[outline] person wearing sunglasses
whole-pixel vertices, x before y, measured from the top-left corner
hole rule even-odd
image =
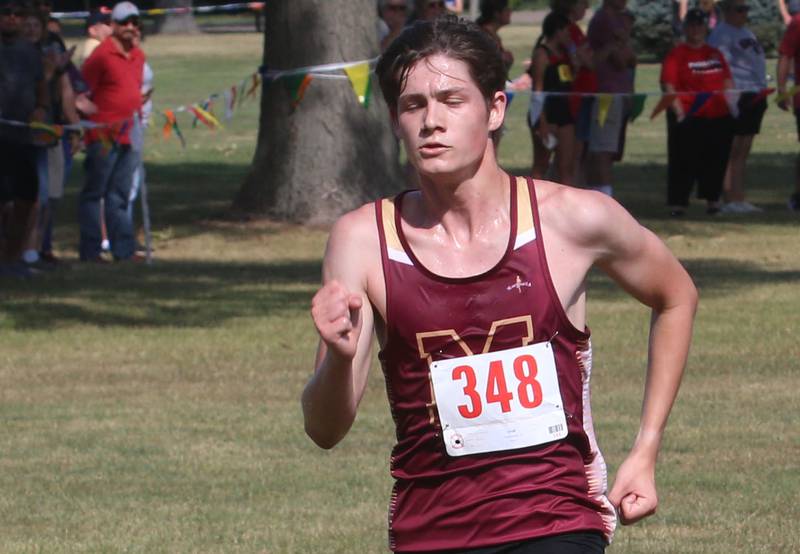
[[[112,34],[98,46],[83,66],[82,73],[97,111],[90,116],[90,120],[103,126],[86,132],[86,180],[79,199],[80,257],[82,261],[102,263],[101,200],[104,200],[104,215],[113,258],[118,261],[142,259],[135,252],[134,230],[128,206],[134,173],[138,165],[137,152],[131,148],[131,132],[135,113],[142,108],[141,90],[145,57],[137,43],[140,33],[140,12],[132,2],[120,2],[114,6],[111,16]],[[109,142],[115,143],[113,148],[108,147]]]
[[[379,40],[381,51],[384,51],[388,46],[400,33],[404,27],[407,19],[407,14],[408,8],[406,0],[381,0],[379,4],[379,22],[380,26],[379,31]]]
[[[765,52],[754,33],[746,27],[749,9],[747,0],[722,0],[721,5],[725,19],[717,25],[709,36],[707,43],[722,52],[731,70],[735,89],[743,91],[738,102],[738,114],[734,120],[734,136],[723,188],[726,204],[721,207],[722,213],[748,213],[763,211],[745,200],[744,179],[746,164],[754,138],[760,131],[761,125],[767,106],[767,100],[758,94],[767,87]]]

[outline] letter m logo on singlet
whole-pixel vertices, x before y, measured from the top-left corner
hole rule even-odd
[[[525,315],[493,321],[484,341],[482,352],[473,352],[467,343],[461,337],[455,329],[439,330],[416,333],[417,345],[420,358],[426,360],[429,368],[432,363],[440,359],[458,357],[491,352],[495,338],[502,338],[506,348],[529,345],[533,341],[534,335],[532,315]],[[428,373],[431,401],[426,404],[431,425],[436,425],[436,403],[430,369]]]

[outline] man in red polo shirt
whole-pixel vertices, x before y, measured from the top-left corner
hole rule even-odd
[[[138,164],[137,153],[131,148],[130,135],[134,115],[142,106],[141,89],[145,55],[136,45],[140,30],[139,9],[130,2],[119,2],[112,10],[112,34],[97,47],[83,65],[82,74],[90,90],[91,98],[98,111],[89,118],[102,126],[87,132],[86,181],[79,200],[80,255],[81,261],[101,261],[101,199],[105,202],[104,216],[114,260],[136,260],[134,233],[128,203],[133,174]]]

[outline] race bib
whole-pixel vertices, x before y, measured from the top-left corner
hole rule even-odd
[[[565,83],[570,82],[574,80],[573,74],[570,66],[566,64],[560,64],[557,68],[560,81]]]
[[[437,408],[447,453],[451,456],[458,456],[515,449],[539,445],[564,438],[567,434],[567,425],[556,371],[554,353],[550,343],[546,342],[502,351],[437,361],[431,364],[431,373]]]

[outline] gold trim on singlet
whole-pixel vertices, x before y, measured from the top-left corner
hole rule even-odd
[[[522,177],[516,177],[517,187],[517,235],[515,240],[514,251],[536,239],[536,232],[534,222],[530,191],[526,178]]]
[[[387,255],[390,260],[408,265],[414,265],[405,251],[400,240],[397,228],[395,222],[395,205],[392,199],[383,199],[381,206],[382,223],[386,242],[387,251]]]

